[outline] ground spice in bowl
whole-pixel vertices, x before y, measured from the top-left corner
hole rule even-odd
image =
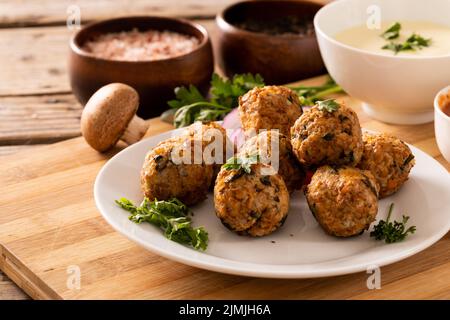
[[[303,19],[299,17],[295,16],[288,16],[278,19],[266,20],[247,18],[244,20],[234,22],[233,25],[241,29],[249,31],[254,32],[262,33],[270,35],[292,35],[305,36],[314,35],[314,28],[312,20]]]
[[[147,61],[167,59],[186,54],[194,50],[199,44],[199,40],[195,37],[171,31],[164,30],[164,31],[153,30],[139,31],[137,28],[132,30],[113,33],[109,33],[103,34],[85,43],[81,48],[97,57],[110,60],[129,61]]]

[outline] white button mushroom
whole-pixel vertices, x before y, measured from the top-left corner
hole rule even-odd
[[[81,132],[89,145],[93,148],[101,152],[108,150],[112,147],[120,140],[124,141],[129,145],[139,141],[144,135],[148,128],[148,124],[141,118],[136,115],[139,104],[139,94],[131,87],[121,83],[111,83],[101,88],[96,92],[92,96],[86,104],[81,117]]]

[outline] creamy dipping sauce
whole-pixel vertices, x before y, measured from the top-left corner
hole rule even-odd
[[[350,28],[336,34],[334,38],[341,43],[360,49],[378,54],[406,56],[439,56],[450,55],[450,27],[430,22],[418,21],[400,21],[401,27],[399,38],[392,40],[395,42],[404,42],[410,36],[415,33],[425,38],[431,38],[431,43],[429,47],[425,47],[420,50],[401,51],[396,54],[392,51],[381,48],[390,42],[379,36],[391,26],[395,21],[381,23],[381,29],[368,29],[366,25],[359,26]]]

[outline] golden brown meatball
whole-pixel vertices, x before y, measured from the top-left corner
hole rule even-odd
[[[146,155],[141,174],[141,184],[144,195],[151,200],[166,200],[175,197],[187,205],[193,205],[205,199],[209,188],[213,179],[214,167],[203,162],[199,164],[188,163],[180,163],[178,158],[175,162],[173,157],[182,157],[188,154],[189,151],[188,146],[190,143],[191,159],[193,159],[194,145],[195,141],[192,137],[182,136],[178,138],[174,138],[161,142]]]
[[[233,154],[232,142],[227,138],[225,129],[215,122],[204,124],[197,122],[190,126],[179,136],[161,142],[147,154],[144,163],[141,173],[141,183],[144,194],[151,200],[165,200],[175,197],[188,205],[193,205],[205,199],[209,188],[214,185],[215,177],[227,157],[226,152],[230,148],[229,155]],[[214,139],[220,138],[223,142],[217,146]]]
[[[297,189],[301,189],[305,178],[305,173],[302,167],[298,162],[292,152],[290,141],[285,135],[278,133],[278,131],[264,131],[247,140],[241,148],[239,155],[243,156],[247,155],[248,156],[259,154],[262,162],[278,168],[278,173],[283,179],[289,192],[292,192]],[[272,143],[278,155],[277,158],[272,160],[278,162],[278,167],[274,163],[270,163],[272,156],[276,155],[272,153]]]
[[[204,149],[210,147],[208,154],[214,158],[215,164],[214,168],[215,170],[214,180],[220,170],[221,165],[226,162],[226,160],[234,155],[234,146],[232,142],[228,137],[226,131],[219,123],[215,122],[202,123],[200,122],[196,122],[189,126],[187,134],[193,137],[197,140],[202,140]],[[222,142],[221,147],[213,145],[219,137]],[[216,151],[222,153],[216,157]]]
[[[283,180],[278,174],[264,175],[263,169],[270,169],[269,166],[261,164],[255,164],[251,165],[251,175],[242,170],[236,169],[227,170],[223,166],[217,178],[214,190],[214,199],[216,215],[227,228],[241,235],[262,236],[270,234],[280,227],[284,222],[287,216],[289,205],[289,194]]]
[[[248,92],[239,99],[239,111],[242,127],[247,136],[249,131],[254,130],[258,133],[260,129],[278,129],[283,134],[290,137],[290,128],[302,113],[302,109],[299,102],[299,99],[295,92],[286,87],[280,86],[266,86],[264,87],[256,87]]]
[[[187,128],[188,129],[187,134],[197,139],[200,139],[207,145],[214,142],[216,138],[216,135],[220,135],[222,140],[222,148],[225,152],[229,147],[233,151],[233,146],[232,141],[228,139],[225,128],[222,127],[219,123],[215,122],[211,122],[203,123],[199,121],[194,123]],[[225,153],[222,162],[223,163],[227,160]],[[208,131],[211,129],[213,131]]]
[[[363,137],[364,145],[364,151],[358,167],[362,169],[371,171],[375,177],[380,187],[380,198],[386,197],[398,191],[403,184],[408,179],[409,173],[415,163],[414,156],[409,148],[404,142],[397,138],[387,134],[374,134],[364,133]]]
[[[348,165],[355,166],[360,160],[363,150],[362,134],[360,124],[357,115],[352,109],[340,104],[337,110],[330,112],[325,109],[321,109],[317,105],[304,112],[291,129],[291,140],[293,151],[300,163],[307,166],[336,165]]]
[[[308,204],[313,214],[320,225],[328,234],[340,237],[348,237],[361,234],[365,230],[367,230],[376,217],[378,209],[378,186],[374,177],[369,171],[365,171],[352,167],[334,168],[330,166],[322,166],[314,174],[310,183],[307,187],[305,193]]]

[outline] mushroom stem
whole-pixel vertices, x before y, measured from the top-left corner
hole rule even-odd
[[[143,119],[135,115],[129,123],[126,129],[120,139],[121,140],[125,142],[129,145],[133,144],[141,139],[145,134],[149,126],[147,122]]]

